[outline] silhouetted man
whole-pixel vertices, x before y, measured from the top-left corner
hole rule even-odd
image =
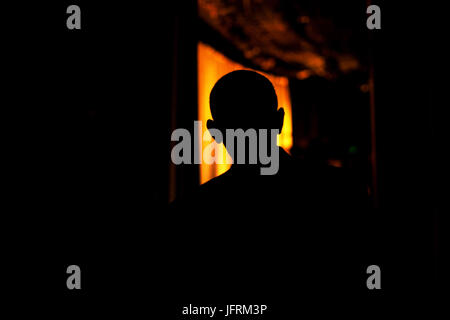
[[[275,295],[289,283],[301,282],[305,289],[312,290],[317,284],[318,291],[324,285],[331,284],[329,277],[323,277],[334,258],[337,264],[344,254],[356,250],[352,247],[358,242],[349,231],[358,223],[349,212],[357,201],[349,183],[338,168],[310,166],[292,158],[281,148],[275,145],[276,140],[261,132],[282,129],[284,110],[278,107],[277,97],[274,88],[267,78],[256,72],[240,70],[227,74],[216,83],[210,95],[211,119],[206,123],[213,137],[221,136],[226,147],[236,146],[237,141],[230,141],[230,136],[226,134],[227,129],[257,130],[256,147],[247,140],[244,148],[229,150],[234,161],[230,170],[204,184],[173,206],[178,227],[176,233],[180,238],[180,254],[191,275],[209,278],[215,274],[213,283],[206,281],[201,283],[209,290],[234,290],[238,288],[250,288],[253,295]],[[278,155],[278,170],[273,174],[262,174],[261,168],[268,167],[258,156],[256,161],[250,161],[252,149],[260,152],[262,147]],[[236,163],[239,156],[246,159],[245,163]],[[193,250],[202,254],[191,256]],[[309,278],[301,279],[306,274]]]
[[[242,217],[242,213],[274,216],[308,208],[340,208],[352,205],[358,199],[351,199],[350,186],[338,168],[310,166],[293,159],[281,148],[276,145],[276,137],[273,130],[282,131],[284,115],[284,108],[279,108],[276,94],[273,86],[267,78],[256,72],[244,70],[228,73],[216,83],[210,94],[210,103],[212,118],[206,125],[218,144],[223,142],[234,162],[230,170],[199,187],[181,201],[186,206],[191,206],[208,215],[212,212],[226,211],[228,216],[235,213]],[[251,139],[250,134],[245,138],[245,148],[238,148],[243,139],[231,137],[227,134],[228,130],[246,132],[256,132],[256,140]]]

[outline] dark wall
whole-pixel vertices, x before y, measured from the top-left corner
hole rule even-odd
[[[411,289],[411,295],[423,292],[435,285],[439,285],[442,279],[437,273],[437,263],[440,254],[438,229],[439,209],[441,205],[439,177],[441,171],[440,160],[436,153],[442,146],[437,144],[441,137],[438,131],[443,128],[439,123],[438,111],[439,107],[437,85],[440,81],[439,70],[440,59],[438,47],[445,41],[444,30],[439,17],[440,13],[437,4],[427,3],[393,3],[382,0],[379,5],[382,9],[382,30],[372,32],[372,44],[374,67],[378,174],[379,208],[373,216],[374,220],[385,232],[381,239],[385,249],[384,259],[395,278],[394,285],[400,290]]]
[[[149,240],[154,232],[168,199],[170,112],[173,96],[174,77],[178,77],[178,70],[174,70],[174,40],[176,3],[128,3],[105,1],[17,3],[7,7],[6,64],[2,126],[5,149],[5,182],[9,209],[4,212],[10,230],[16,240],[15,247],[11,252],[15,258],[7,259],[12,269],[20,277],[12,277],[13,287],[24,294],[42,289],[52,297],[59,297],[65,286],[65,268],[75,262],[80,265],[88,279],[94,279],[81,296],[98,295],[110,284],[109,280],[119,268],[125,277],[138,276],[139,259],[151,256],[153,242]],[[66,7],[71,4],[80,4],[82,30],[70,30],[66,29]],[[25,275],[29,266],[35,266],[38,274],[35,286],[30,288]],[[113,268],[104,273],[106,266]],[[128,254],[135,258],[127,259]]]

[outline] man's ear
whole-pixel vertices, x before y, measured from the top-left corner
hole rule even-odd
[[[281,108],[277,110],[277,118],[276,129],[278,129],[280,133],[281,133],[284,122],[284,120],[285,112],[283,108]]]
[[[206,126],[208,130],[213,129],[215,129],[216,128],[215,123],[215,121],[210,119],[208,120],[207,121]]]
[[[217,124],[214,120],[208,119],[206,125],[207,128],[209,131],[210,129],[211,137],[212,135],[216,142],[218,144],[222,143],[222,137],[221,135],[213,134],[211,131],[212,130],[216,130],[221,131],[217,128]]]

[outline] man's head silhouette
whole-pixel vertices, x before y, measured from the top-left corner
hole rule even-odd
[[[208,120],[207,125],[208,129],[217,129],[224,133],[226,129],[236,129],[240,128],[244,130],[251,128],[256,130],[261,129],[277,129],[281,132],[284,116],[284,111],[282,108],[278,109],[278,103],[276,94],[273,86],[267,78],[257,72],[245,70],[238,70],[230,73],[219,79],[213,88],[210,95],[210,107],[213,120]]]
[[[240,70],[229,73],[217,81],[210,94],[210,107],[213,120],[207,120],[207,127],[217,143],[223,142],[234,163],[249,165],[256,169],[262,165],[259,172],[264,175],[272,175],[278,172],[279,151],[276,141],[277,135],[281,130],[283,123],[284,111],[281,107],[278,111],[277,97],[273,86],[267,78],[256,72],[244,70]],[[270,158],[266,152],[270,149]]]

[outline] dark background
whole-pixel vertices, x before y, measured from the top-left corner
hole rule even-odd
[[[196,89],[194,48],[199,37],[195,16],[196,8],[187,1],[164,3],[77,1],[82,10],[82,31],[66,30],[66,7],[72,3],[61,1],[57,3],[19,3],[2,8],[4,44],[3,100],[1,120],[4,164],[2,226],[2,246],[7,254],[2,263],[7,286],[2,286],[9,297],[18,303],[15,310],[20,313],[43,311],[59,318],[109,314],[134,315],[143,313],[174,318],[178,315],[176,304],[202,301],[226,303],[217,292],[211,295],[194,288],[181,288],[175,281],[182,265],[170,249],[183,239],[174,239],[165,212],[169,187],[169,134],[172,127],[191,127]],[[446,145],[443,139],[443,84],[441,80],[441,65],[446,59],[440,47],[445,41],[441,8],[431,1],[418,3],[381,1],[382,30],[373,31],[373,40],[368,44],[374,63],[379,204],[367,212],[368,264],[379,264],[382,271],[382,290],[378,292],[361,291],[360,307],[374,308],[386,315],[389,306],[400,312],[413,313],[418,307],[430,313],[436,309],[446,279],[443,255],[444,217],[442,212],[444,196],[441,186],[445,181],[443,155]],[[67,291],[65,270],[69,264],[78,264],[82,271],[82,290],[78,292]],[[177,187],[196,183],[197,172],[192,168],[184,168],[179,171]],[[284,302],[256,301],[271,304],[280,312]],[[363,270],[361,276],[363,287],[366,277]],[[179,111],[174,119],[174,105]]]

